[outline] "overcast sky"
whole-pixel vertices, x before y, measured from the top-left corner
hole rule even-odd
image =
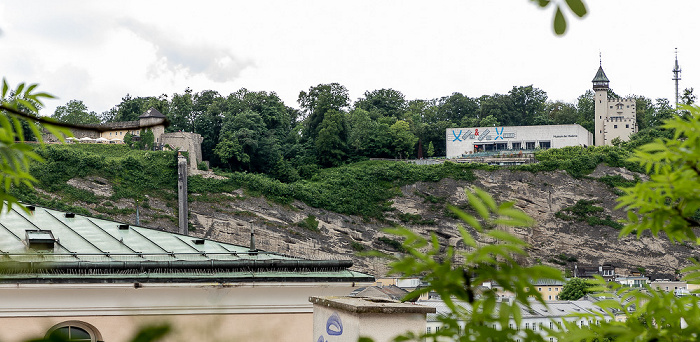
[[[347,87],[354,101],[368,90],[391,88],[401,91],[408,100],[438,98],[458,91],[470,97],[508,92],[514,86],[532,85],[547,92],[549,99],[572,102],[589,88],[599,65],[599,51],[611,87],[620,95],[634,94],[674,101],[673,65],[675,47],[683,73],[680,88],[700,87],[700,47],[698,43],[700,0],[657,1],[645,0],[586,0],[589,14],[581,20],[566,12],[570,28],[563,38],[552,34],[553,9],[541,10],[529,0],[387,1],[378,0],[260,1],[15,1],[0,2],[0,71],[12,86],[20,82],[40,83],[40,89],[60,97],[47,102],[42,114],[51,115],[55,107],[74,99],[83,100],[89,109],[101,113],[118,104],[123,96],[156,96],[183,92],[188,86],[196,92],[210,89],[226,95],[241,88],[276,92],[287,105],[295,107],[299,92],[321,83],[337,82]]]

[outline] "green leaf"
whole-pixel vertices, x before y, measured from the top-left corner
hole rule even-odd
[[[587,14],[587,10],[582,0],[566,0],[566,2],[569,7],[578,17],[582,17],[586,15]]]
[[[9,87],[8,83],[7,83],[5,78],[3,78],[2,87],[2,98],[4,99],[7,95],[7,94]]]
[[[481,200],[481,199],[473,194],[468,192],[467,195],[469,202],[472,207],[483,219],[487,219],[489,216],[489,212],[487,208]]]
[[[563,35],[566,31],[567,24],[563,14],[559,6],[557,6],[553,26],[554,30],[557,35]]]

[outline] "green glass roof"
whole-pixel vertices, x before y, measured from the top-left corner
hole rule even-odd
[[[310,260],[262,251],[252,251],[247,247],[105,220],[78,215],[67,215],[63,212],[37,207],[28,213],[13,205],[12,211],[0,214],[0,282],[28,281],[33,282],[62,280],[71,282],[111,281],[220,281],[278,281],[286,279],[297,281],[374,281],[372,276],[348,270],[352,263],[348,260]],[[32,238],[42,244],[30,244]]]

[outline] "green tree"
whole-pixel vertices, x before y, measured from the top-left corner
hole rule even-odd
[[[338,166],[342,163],[346,154],[346,131],[344,114],[337,110],[331,110],[326,112],[323,120],[319,126],[319,132],[315,142],[318,160],[320,165],[327,166]]]
[[[492,115],[489,115],[482,119],[481,119],[478,126],[481,127],[493,127],[500,126],[500,124],[497,118]],[[469,126],[472,127],[476,127],[474,126]]]
[[[308,92],[301,91],[298,98],[298,102],[305,117],[305,138],[314,141],[320,130],[319,126],[325,117],[325,113],[332,110],[341,111],[347,108],[349,104],[349,97],[348,90],[343,86],[337,83],[332,83],[328,84],[321,84],[310,88]]]
[[[577,117],[575,122],[583,127],[590,132],[595,132],[595,108],[594,95],[593,91],[589,89],[585,93],[581,95],[577,98],[576,107],[576,113]]]
[[[578,114],[575,106],[571,104],[560,101],[557,101],[546,104],[544,112],[551,119],[553,124],[559,125],[568,124],[572,124],[576,123]]]
[[[437,118],[441,121],[449,121],[454,123],[458,123],[467,118],[479,120],[479,106],[476,100],[470,98],[460,93],[456,92],[447,97],[442,97],[437,103]]]
[[[124,136],[123,141],[127,146],[132,147],[133,147],[134,143],[133,138],[133,134],[132,134],[129,132],[127,132]]]
[[[578,300],[586,295],[589,291],[590,285],[584,279],[580,278],[572,278],[563,286],[562,291],[559,295],[559,300]]]
[[[547,100],[547,94],[542,90],[529,85],[530,86],[513,87],[508,94],[511,99],[512,106],[508,112],[504,113],[506,115],[502,120],[504,125],[511,126],[527,125],[531,122],[538,116],[543,114]]]
[[[368,112],[375,112],[379,115],[384,116],[390,116],[400,120],[404,118],[407,103],[402,93],[393,89],[379,89],[381,90],[367,91],[364,93],[364,97],[357,100],[354,105],[354,109],[362,109]]]
[[[140,133],[140,138],[137,144],[137,148],[141,149],[152,150],[154,146],[154,135],[151,129],[142,129]]]
[[[348,113],[347,117],[348,139],[347,144],[352,153],[359,156],[365,156],[369,154],[370,144],[376,123],[377,122],[372,121],[368,111],[360,108],[356,108]]]
[[[432,157],[434,155],[435,151],[434,146],[432,142],[433,141],[429,142],[428,148],[426,152],[426,153],[428,157]]]
[[[694,94],[694,88],[690,87],[692,88],[688,88],[684,89],[683,93],[680,98],[681,98],[681,103],[685,104],[686,105],[690,105],[694,104],[697,98]]]
[[[73,124],[92,124],[101,123],[100,119],[94,111],[89,111],[86,105],[81,100],[71,100],[64,106],[58,106],[51,117],[56,120],[66,123]]]
[[[411,131],[409,125],[406,121],[400,120],[389,127],[389,133],[391,137],[393,150],[396,156],[400,158],[409,158],[413,153],[415,145],[418,139]]]
[[[646,127],[655,127],[663,125],[664,121],[668,120],[675,116],[676,112],[674,108],[671,105],[668,99],[658,98],[650,109],[645,115],[644,119],[646,120]]]
[[[643,130],[648,127],[648,118],[652,117],[654,110],[654,106],[652,100],[643,96],[634,96],[635,100],[636,120],[638,132]]]
[[[168,117],[170,124],[168,130],[172,132],[181,131],[192,132],[193,112],[194,104],[192,90],[188,87],[183,94],[173,94],[172,99],[169,104]]]
[[[243,170],[257,172],[267,172],[272,171],[282,157],[278,141],[276,137],[267,133],[264,121],[261,115],[247,108],[245,111],[237,115],[230,114],[224,117],[219,142],[214,151],[222,160],[235,170]]]

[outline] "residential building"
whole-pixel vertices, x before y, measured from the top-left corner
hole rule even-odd
[[[547,301],[559,300],[559,295],[563,289],[564,283],[563,281],[545,279],[541,279],[533,284],[537,289],[537,291],[541,294],[543,299]]]
[[[574,268],[572,272],[572,277],[577,278],[592,278],[596,275],[603,277],[607,281],[613,281],[616,275],[615,271],[616,267],[611,264],[607,263],[602,265],[597,266],[587,265],[582,265],[574,264]]]
[[[668,292],[684,293],[688,291],[687,282],[683,281],[672,280],[662,279],[657,279],[649,282],[649,286],[653,289]]]
[[[511,318],[509,322],[509,328],[517,329],[522,331],[529,330],[541,335],[547,340],[555,341],[555,338],[550,338],[544,328],[554,329],[558,329],[557,323],[560,323],[564,321],[573,322],[580,326],[588,326],[599,323],[593,317],[585,318],[576,317],[575,315],[590,314],[603,315],[605,321],[609,322],[616,319],[609,315],[589,300],[579,300],[577,301],[554,301],[544,304],[534,301],[530,303],[531,309],[522,309],[522,318],[519,325]],[[450,309],[441,301],[435,299],[430,301],[419,301],[417,304],[428,306],[436,308],[436,313],[427,315],[427,319],[426,332],[430,333],[438,331],[442,328],[442,323],[439,319],[440,315],[445,315],[450,313]],[[472,307],[467,303],[461,302],[456,303],[470,312]],[[500,329],[501,325],[498,323],[493,323],[494,328]],[[464,322],[459,322],[461,329],[464,329]]]
[[[648,284],[649,284],[649,278],[645,276],[616,276],[615,281],[625,286],[633,287],[637,288],[641,288]]]

